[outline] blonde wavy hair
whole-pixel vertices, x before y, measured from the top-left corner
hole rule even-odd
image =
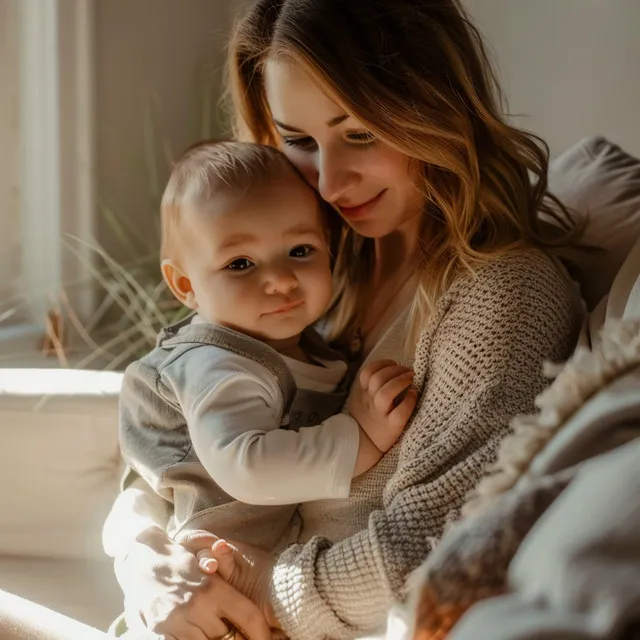
[[[479,32],[470,22],[458,0],[255,0],[233,31],[228,65],[229,93],[238,138],[280,147],[282,142],[272,121],[264,86],[264,63],[271,57],[284,58],[302,66],[331,99],[370,130],[382,144],[388,145],[412,157],[426,200],[420,245],[421,275],[412,309],[409,344],[414,343],[427,315],[461,271],[474,272],[479,266],[508,252],[537,246],[561,253],[577,232],[568,210],[547,191],[548,147],[541,139],[507,124],[502,110],[501,93]],[[373,264],[373,241],[359,236],[344,223],[338,235],[335,268],[335,300],[327,316],[333,339],[344,339],[356,325],[358,309],[366,307],[363,297]],[[541,223],[538,212],[552,219],[554,224]]]

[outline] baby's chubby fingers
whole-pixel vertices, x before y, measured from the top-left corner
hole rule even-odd
[[[359,379],[362,389],[366,391],[372,396],[388,381],[397,376],[412,370],[408,367],[401,365],[391,360],[380,360],[367,365],[361,369]]]
[[[218,569],[218,560],[212,555],[212,551],[209,549],[205,549],[200,551],[196,555],[197,559],[200,570],[207,574],[214,574]]]
[[[402,365],[394,364],[380,369],[371,376],[367,390],[370,396],[373,397],[388,383],[394,379],[404,375],[413,376],[413,371],[409,368]]]
[[[359,372],[358,377],[361,387],[365,390],[369,388],[370,381],[373,375],[380,370],[386,367],[397,365],[397,362],[390,359],[382,359],[373,361],[362,366]]]
[[[203,549],[197,553],[197,557],[199,566],[202,571],[210,574],[218,572],[221,577],[228,581],[232,576],[235,565],[233,555],[234,549],[226,540],[220,539],[213,544],[212,549]]]
[[[389,414],[396,406],[397,397],[411,386],[414,376],[414,372],[410,370],[405,370],[390,378],[378,389],[373,397],[373,404],[377,411],[385,415]]]
[[[405,395],[403,399],[399,402],[397,406],[391,410],[387,417],[388,419],[390,428],[394,430],[399,429],[404,429],[417,405],[418,393],[415,388],[410,388]]]

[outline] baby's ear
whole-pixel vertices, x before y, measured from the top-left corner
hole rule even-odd
[[[175,297],[184,305],[192,309],[197,309],[197,303],[194,292],[192,288],[190,280],[173,259],[164,259],[161,264],[161,271],[164,279],[167,285]]]

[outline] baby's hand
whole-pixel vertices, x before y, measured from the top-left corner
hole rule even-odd
[[[189,530],[176,537],[175,541],[197,556],[200,569],[206,573],[211,574],[217,572],[217,560],[213,557],[206,557],[200,558],[199,553],[204,550],[208,551],[220,538],[208,531],[204,530]]]
[[[417,402],[417,391],[411,387],[414,371],[391,360],[378,360],[363,366],[356,382],[349,408],[351,414],[376,447],[382,452],[388,451],[398,439],[412,414]]]

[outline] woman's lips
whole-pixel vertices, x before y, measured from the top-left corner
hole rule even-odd
[[[353,220],[365,218],[364,217],[373,209],[383,196],[386,191],[386,188],[376,196],[370,200],[355,206],[342,206],[337,204],[338,208],[344,217]]]

